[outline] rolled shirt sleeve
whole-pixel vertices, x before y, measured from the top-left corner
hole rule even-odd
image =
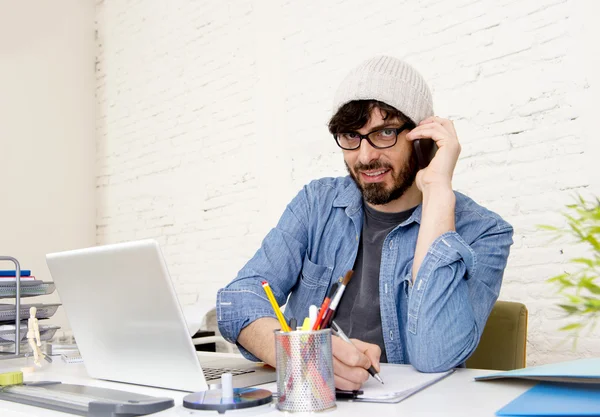
[[[237,339],[241,330],[254,321],[263,317],[270,317],[277,318],[261,286],[257,288],[254,286],[248,286],[245,288],[241,287],[237,288],[224,288],[219,290],[217,294],[217,313],[219,330],[224,338],[228,341],[237,345],[240,351],[245,358],[254,361],[260,361],[260,359],[253,355],[237,342]],[[251,306],[251,308],[242,308],[242,306]]]
[[[429,248],[415,279],[409,290],[408,312],[406,332],[410,361],[419,371],[430,372],[443,371],[460,365],[472,354],[478,343],[492,308],[498,297],[504,271],[512,242],[513,228],[505,222],[489,229],[469,245],[456,231],[448,232],[438,237]]]

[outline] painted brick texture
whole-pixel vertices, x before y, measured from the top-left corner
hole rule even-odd
[[[153,237],[160,242],[182,303],[213,302],[215,291],[233,278],[277,220],[289,200],[312,178],[345,174],[341,153],[326,130],[335,87],[351,66],[377,53],[404,57],[421,71],[432,87],[436,114],[454,120],[463,147],[453,186],[503,216],[515,226],[515,239],[500,299],[525,302],[529,310],[528,364],[534,364],[600,353],[600,338],[597,333],[581,339],[575,352],[556,329],[565,323],[554,306],[557,300],[546,279],[569,268],[564,261],[579,255],[580,249],[566,242],[552,242],[535,228],[539,223],[561,224],[560,210],[577,193],[598,195],[599,183],[590,166],[590,150],[598,150],[588,130],[585,105],[591,93],[589,74],[582,66],[581,41],[590,35],[582,24],[583,15],[575,0],[470,0],[297,2],[269,0],[211,1],[103,1],[97,2],[97,240],[99,244]]]

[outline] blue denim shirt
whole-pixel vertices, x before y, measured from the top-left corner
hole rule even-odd
[[[512,240],[513,228],[498,215],[480,206],[464,195],[456,192],[456,231],[444,233],[432,243],[412,284],[412,266],[422,210],[421,206],[417,207],[410,218],[393,229],[384,240],[379,281],[380,305],[372,308],[380,308],[384,341],[388,363],[409,363],[422,372],[442,371],[461,365],[475,350],[490,312],[498,296]],[[301,323],[311,304],[319,306],[331,285],[353,267],[358,249],[363,219],[363,202],[361,193],[350,177],[316,179],[305,186],[287,207],[276,227],[268,233],[254,257],[242,268],[237,278],[217,293],[217,315],[220,332],[229,341],[235,344],[241,330],[260,317],[276,317],[261,286],[261,281],[268,281],[279,304],[286,304],[285,317],[294,317]],[[252,360],[258,359],[240,346],[243,355]]]

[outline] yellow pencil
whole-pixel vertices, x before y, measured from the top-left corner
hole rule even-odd
[[[271,303],[278,320],[279,320],[281,326],[281,330],[289,333],[290,329],[279,307],[271,289],[267,281],[262,281],[262,286],[268,298]]]

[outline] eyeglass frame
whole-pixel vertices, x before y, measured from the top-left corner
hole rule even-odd
[[[387,149],[392,147],[397,144],[399,134],[405,130],[414,128],[414,123],[408,121],[398,128],[386,127],[379,128],[368,133],[364,135],[354,131],[346,132],[340,132],[333,134],[334,139],[336,143],[341,149],[346,150],[358,150],[362,144],[362,140],[365,139],[373,148],[378,149]],[[372,134],[384,130],[392,130],[396,131],[396,136],[393,144],[384,147],[376,146],[368,136]],[[341,145],[338,140],[338,135],[346,134],[349,133],[354,133],[358,135],[359,141],[359,145],[355,148],[346,148]]]

